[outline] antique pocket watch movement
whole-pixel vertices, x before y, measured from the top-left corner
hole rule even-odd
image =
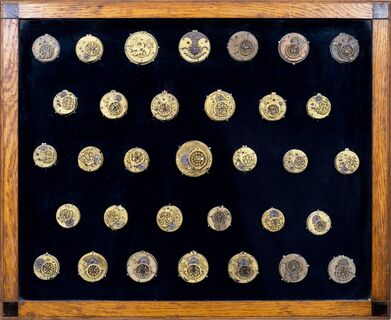
[[[276,232],[280,230],[284,227],[285,222],[285,218],[283,213],[279,210],[274,208],[270,208],[263,213],[261,220],[262,226],[267,230],[271,232]]]
[[[59,57],[60,51],[60,45],[56,38],[48,34],[45,34],[45,35],[38,37],[34,42],[32,46],[32,52],[36,60],[37,60],[44,63],[51,62],[55,60]]]
[[[335,158],[334,163],[336,170],[340,173],[346,175],[352,174],[359,168],[360,162],[358,155],[354,152],[346,148],[346,149],[338,153]]]
[[[249,61],[253,59],[257,55],[259,46],[258,47],[258,42],[255,36],[251,33],[247,31],[239,31],[232,35],[229,40],[227,47],[229,54],[234,60],[239,61]]]
[[[205,101],[204,105],[204,109],[207,115],[211,120],[218,121],[226,121],[230,119],[234,113],[236,106],[235,101],[233,97],[230,93],[224,91],[220,90],[215,91],[208,95]]]
[[[308,165],[308,159],[306,155],[303,151],[296,149],[292,149],[288,151],[284,154],[283,161],[283,165],[286,170],[287,171],[291,173],[300,173],[304,171]]]
[[[114,90],[107,93],[101,98],[100,103],[100,108],[101,112],[106,118],[111,119],[118,119],[123,117],[127,113],[128,107],[128,102],[125,96],[121,93]]]
[[[286,101],[280,96],[274,92],[272,92],[272,93],[265,96],[260,100],[259,105],[259,111],[262,118],[269,121],[276,121],[282,119],[285,115],[287,108]]]
[[[100,253],[91,252],[86,254],[81,257],[78,263],[78,273],[80,277],[84,280],[88,282],[96,282],[102,280],[106,276],[108,269],[108,265],[106,260]]]
[[[33,270],[34,274],[40,279],[43,280],[51,280],[55,278],[60,272],[60,266],[59,262],[56,257],[47,253],[46,253],[36,258],[33,265]]]
[[[213,159],[212,158],[212,154],[209,147],[201,141],[194,140],[183,143],[179,148],[176,154],[176,164],[180,172],[185,175],[191,177],[198,177],[203,175],[208,172],[211,167]]]
[[[189,283],[197,283],[205,279],[207,276],[209,269],[208,261],[206,259],[203,255],[196,252],[196,251],[192,251],[186,254],[181,257],[178,263],[178,272],[180,277],[185,281]]]
[[[104,217],[104,222],[106,226],[112,230],[117,230],[121,229],[127,224],[128,220],[128,214],[125,208],[120,205],[112,205],[105,210]]]
[[[290,283],[296,283],[302,281],[306,276],[308,272],[308,268],[309,266],[306,261],[301,255],[292,253],[287,255],[283,257],[279,264],[279,272],[281,276],[283,281]]]
[[[337,62],[342,63],[349,63],[354,61],[358,57],[360,48],[358,40],[352,36],[345,33],[341,33],[333,39],[330,44],[330,52],[332,56]]]
[[[177,207],[173,205],[166,205],[159,209],[159,210],[156,217],[156,222],[160,229],[166,232],[173,232],[179,229],[183,222],[183,216],[181,210]]]
[[[76,96],[71,92],[67,90],[63,90],[57,94],[56,95],[53,100],[53,107],[56,113],[62,115],[68,115],[75,112],[77,108],[78,104],[78,100]]]
[[[257,156],[254,150],[246,146],[243,146],[235,151],[232,158],[233,162],[234,165],[236,169],[242,172],[248,172],[254,169],[257,163]]]
[[[330,262],[328,266],[328,273],[331,280],[337,283],[341,284],[345,284],[349,282],[355,278],[356,274],[356,268],[355,264],[352,259],[348,257],[343,255],[338,256],[333,258]]]
[[[156,95],[153,99],[150,106],[153,117],[161,121],[166,121],[171,120],[176,117],[179,111],[179,103],[176,97],[172,94],[164,90],[164,91]]]
[[[280,39],[278,46],[278,51],[280,55],[283,60],[289,63],[294,64],[301,62],[307,57],[310,49],[308,40],[302,35],[298,33],[289,33],[284,36]]]
[[[80,61],[87,63],[93,63],[101,59],[104,51],[104,47],[100,39],[88,33],[87,35],[79,39],[77,43],[75,48],[76,54]]]
[[[80,212],[78,208],[75,205],[67,203],[62,205],[57,209],[56,214],[56,220],[61,227],[68,229],[74,227],[79,223],[80,219]]]
[[[327,213],[323,211],[317,210],[313,212],[307,217],[306,224],[308,231],[315,235],[323,235],[327,233],[330,230],[331,226],[331,220]]]
[[[140,251],[135,253],[130,256],[127,262],[126,268],[128,276],[133,280],[137,282],[143,283],[147,282],[151,280],[157,276],[158,266],[157,261],[153,255],[144,251]]]
[[[230,260],[228,264],[228,273],[230,278],[239,283],[249,283],[255,279],[259,272],[259,268],[257,260],[251,255],[245,252],[241,252],[233,256]]]
[[[127,152],[124,157],[124,162],[125,168],[129,171],[133,173],[139,173],[144,171],[148,168],[150,160],[148,153],[143,149],[141,148],[136,147],[127,151]]]
[[[83,148],[80,152],[78,156],[78,162],[79,168],[87,172],[92,172],[97,170],[103,165],[104,159],[103,153],[96,147],[92,146],[88,146],[88,147]]]
[[[150,63],[154,61],[158,53],[159,47],[157,41],[153,35],[145,31],[139,31],[134,33],[130,34],[125,43],[124,49],[127,57],[132,63],[139,65],[145,65]]]
[[[216,206],[209,211],[207,217],[208,226],[214,230],[217,231],[223,231],[227,229],[227,228],[231,226],[232,218],[231,214],[229,210],[223,206]]]
[[[57,153],[54,147],[48,144],[44,143],[40,145],[34,150],[33,155],[33,160],[36,165],[41,168],[49,168],[55,165],[57,160]]]
[[[316,119],[322,119],[326,117],[330,114],[331,108],[331,103],[329,99],[325,96],[321,95],[323,94],[318,93],[310,98],[307,102],[306,107],[307,112],[310,117]]]
[[[211,49],[210,41],[204,34],[196,30],[192,30],[194,31],[189,32],[182,36],[179,42],[179,47],[178,45],[180,56],[186,61],[192,63],[199,63],[205,60],[209,56]]]

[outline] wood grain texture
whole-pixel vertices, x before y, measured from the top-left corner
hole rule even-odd
[[[111,1],[107,0],[95,1],[88,0],[84,1],[66,0],[62,1],[19,1],[19,18],[26,18],[180,18],[287,18],[372,18],[372,1],[363,2],[359,1],[336,2],[290,1],[266,1],[244,0],[240,1],[228,0],[222,1],[190,0],[169,0],[165,1],[155,0],[143,1],[139,0],[129,1]]]
[[[18,41],[19,21],[16,19],[2,19],[1,22],[1,81],[1,143],[2,149],[1,160],[2,192],[1,211],[3,226],[3,234],[1,262],[2,266],[3,282],[3,299],[6,301],[14,301],[18,299]]]
[[[19,316],[41,316],[52,317],[56,316],[69,317],[91,317],[99,315],[101,317],[187,317],[191,316],[212,317],[277,317],[282,316],[286,317],[325,316],[343,316],[347,317],[354,316],[370,316],[371,312],[371,305],[370,301],[307,301],[304,303],[300,301],[215,301],[211,302],[207,301],[173,301],[169,302],[163,301],[156,302],[154,301],[146,302],[88,301],[49,302],[29,301],[20,302]]]
[[[390,217],[390,137],[390,67],[390,29],[389,20],[373,20],[373,90],[372,133],[372,299],[376,301],[389,301],[390,297]]]

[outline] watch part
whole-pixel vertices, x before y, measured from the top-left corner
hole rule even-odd
[[[306,107],[307,112],[310,117],[316,119],[322,119],[328,116],[329,116],[331,109],[331,103],[329,99],[325,96],[321,95],[323,94],[318,93],[310,98],[307,102]]]
[[[71,92],[67,90],[63,90],[57,94],[56,95],[53,100],[53,107],[55,111],[55,113],[62,115],[68,115],[75,112],[77,108],[78,104],[78,100],[76,96]]]
[[[230,93],[224,91],[220,90],[215,91],[208,95],[205,101],[204,105],[204,109],[207,115],[211,120],[218,121],[226,121],[230,119],[234,113],[236,106],[235,101],[233,97]]]
[[[127,224],[128,220],[128,214],[125,208],[120,205],[113,205],[111,206],[105,210],[104,217],[104,222],[106,226],[112,230],[117,230],[121,229]]]
[[[100,254],[92,251],[86,254],[81,257],[78,263],[78,273],[80,277],[84,280],[88,282],[95,282],[99,281],[105,277],[107,273],[108,269],[108,265],[106,259]]]
[[[67,229],[70,228],[74,227],[79,223],[80,219],[80,212],[78,208],[74,205],[69,203],[61,205],[57,210],[56,213],[56,220],[60,226]]]
[[[34,162],[38,167],[43,168],[47,168],[51,167],[55,165],[57,160],[57,153],[54,147],[48,144],[44,143],[43,143],[37,147],[34,151],[33,154],[33,158]]]
[[[173,205],[166,205],[159,209],[156,218],[157,223],[160,229],[166,232],[173,232],[179,229],[182,224],[183,220],[183,216],[181,210],[177,207]]]
[[[352,174],[359,168],[360,162],[358,155],[354,152],[346,148],[346,149],[338,153],[335,158],[334,164],[337,171],[342,174],[347,175]]]
[[[155,96],[152,101],[150,106],[153,117],[161,121],[166,121],[171,120],[176,117],[179,111],[179,103],[176,97],[172,94],[164,90],[163,92]]]
[[[45,34],[45,35],[38,37],[34,42],[32,46],[32,52],[36,60],[37,60],[44,63],[49,62],[51,62],[55,60],[59,57],[60,51],[60,45],[58,41],[52,36],[48,34]]]
[[[259,46],[258,47],[258,42],[255,36],[251,33],[247,31],[239,31],[232,35],[229,40],[227,47],[229,54],[234,60],[239,61],[249,61],[253,59],[257,54]]]
[[[127,151],[127,152],[124,157],[124,160],[125,168],[129,171],[133,173],[139,173],[144,171],[148,168],[150,160],[148,153],[143,149],[141,148],[136,147]]]
[[[47,253],[46,253],[42,255],[41,255],[34,260],[33,269],[34,273],[39,279],[44,280],[51,280],[55,278],[60,272],[60,266],[59,262],[56,257]]]
[[[337,62],[342,63],[349,63],[354,61],[358,57],[360,48],[358,40],[352,36],[345,33],[341,33],[333,39],[330,44],[330,52],[332,56]]]
[[[290,283],[296,283],[302,281],[306,276],[308,272],[308,268],[309,266],[304,258],[300,255],[292,253],[287,255],[283,257],[279,264],[279,272],[281,276],[283,281]]]
[[[254,150],[246,146],[240,147],[242,148],[237,149],[233,155],[233,163],[236,169],[242,172],[248,172],[254,169],[257,163],[257,156]]]
[[[158,53],[159,47],[157,41],[153,35],[145,31],[139,31],[134,33],[130,34],[125,43],[124,49],[127,57],[132,63],[139,65],[145,65],[150,63],[154,61]]]
[[[104,159],[103,153],[96,147],[92,146],[88,146],[88,147],[83,148],[80,152],[78,156],[78,164],[81,169],[88,172],[92,172],[97,170],[103,165]]]
[[[100,39],[90,34],[87,35],[79,39],[77,43],[75,48],[76,54],[80,61],[87,63],[92,63],[96,62],[101,59],[104,51],[104,47]]]
[[[279,42],[278,51],[280,55],[283,60],[289,63],[294,64],[301,62],[307,57],[310,49],[308,40],[302,35],[298,33],[289,33],[283,36]]]
[[[308,165],[308,159],[306,155],[303,151],[296,149],[292,149],[288,151],[284,154],[283,161],[283,165],[286,170],[287,171],[291,173],[300,173],[304,171]]]
[[[143,283],[147,282],[151,280],[157,276],[158,266],[157,261],[153,255],[144,251],[140,251],[135,253],[130,256],[127,262],[127,266],[126,267],[128,276],[133,280],[137,282]]]
[[[239,283],[249,283],[255,279],[259,272],[259,268],[257,260],[251,255],[245,252],[241,252],[233,256],[230,260],[228,264],[228,273],[230,278]]]
[[[199,63],[205,60],[209,56],[211,48],[210,42],[208,38],[202,33],[196,30],[192,30],[194,31],[189,32],[182,36],[179,42],[179,52],[182,58],[186,61],[192,63]]]
[[[270,208],[264,212],[261,219],[262,225],[265,229],[271,232],[276,232],[280,230],[284,227],[285,222],[285,218],[283,213],[278,209],[272,208]]]
[[[114,90],[107,93],[101,98],[100,103],[100,109],[103,116],[109,119],[118,119],[123,117],[127,113],[128,107],[128,102],[125,96],[121,93]]]
[[[317,210],[313,212],[307,217],[306,224],[307,228],[312,234],[317,235],[323,235],[327,233],[330,230],[331,226],[331,220],[327,213],[323,211]]]
[[[278,95],[274,92],[272,92],[272,93],[265,96],[260,100],[259,105],[259,111],[262,118],[269,121],[276,121],[282,119],[285,115],[287,108],[286,102],[282,97]]]
[[[212,154],[209,147],[201,141],[194,140],[183,143],[179,148],[176,154],[176,164],[180,172],[185,175],[191,177],[198,177],[203,175],[208,172],[211,167],[213,159],[212,158]]]
[[[207,217],[208,226],[214,230],[217,231],[223,231],[227,229],[227,228],[231,226],[232,218],[231,214],[229,210],[223,206],[216,206],[209,211]]]
[[[338,256],[333,258],[330,262],[328,266],[328,273],[331,280],[337,283],[341,284],[345,284],[349,282],[355,278],[356,274],[356,267],[353,259],[343,255]]]
[[[191,251],[191,252],[184,255],[180,258],[178,265],[178,272],[180,277],[185,281],[189,283],[197,283],[205,279],[207,276],[209,268],[208,262],[204,256],[200,254],[195,251]]]

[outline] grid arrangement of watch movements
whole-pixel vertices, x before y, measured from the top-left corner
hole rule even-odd
[[[370,289],[370,186],[371,78],[370,21],[312,20],[245,20],[239,19],[141,20],[26,20],[21,22],[20,144],[20,280],[22,297],[30,299],[210,300],[315,299],[347,299],[368,298]]]

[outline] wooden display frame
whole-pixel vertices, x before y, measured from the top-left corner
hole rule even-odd
[[[134,318],[145,317],[204,317],[210,319],[216,317],[232,318],[257,317],[365,317],[380,316],[389,317],[390,307],[390,172],[390,42],[389,2],[353,1],[331,1],[315,2],[311,1],[205,0],[168,0],[102,1],[48,0],[44,2],[31,0],[21,1],[1,1],[1,75],[0,144],[1,176],[0,199],[0,301],[0,312],[9,319],[54,318],[77,317],[81,318],[110,317]],[[280,301],[65,301],[28,301],[19,299],[18,286],[18,135],[19,19],[55,18],[321,18],[372,19],[373,98],[372,115],[372,287],[370,300]]]

